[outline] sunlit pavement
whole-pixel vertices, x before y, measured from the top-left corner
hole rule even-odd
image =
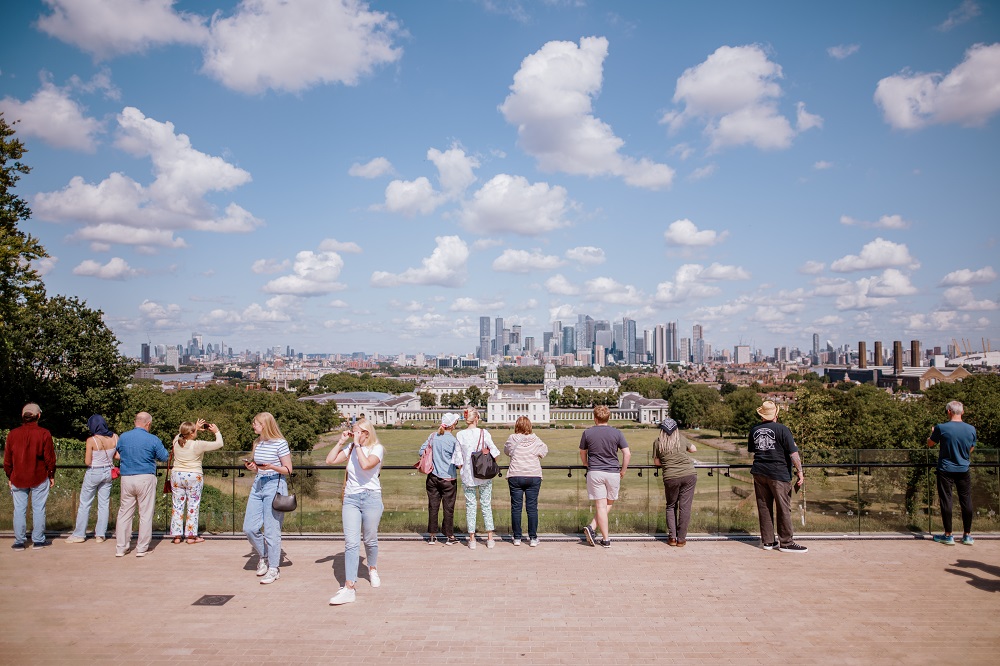
[[[758,542],[690,539],[685,549],[646,539],[614,541],[611,549],[593,548],[572,536],[544,537],[538,549],[505,541],[490,550],[482,540],[476,550],[387,537],[380,544],[378,567],[383,585],[374,590],[362,573],[355,603],[334,608],[327,604],[343,579],[343,540],[286,538],[280,580],[260,586],[248,542],[237,538],[211,538],[195,546],[156,539],[148,556],[114,558],[115,542],[70,544],[57,537],[48,549],[13,552],[9,533],[0,540],[0,654],[4,663],[83,662],[156,663],[194,657],[212,663],[433,663],[610,664],[623,663],[900,663],[996,663],[1000,649],[1000,538],[980,537],[974,546],[943,546],[927,540],[862,540],[800,539],[811,550],[805,555],[760,550]],[[192,605],[207,594],[211,602],[225,605]]]

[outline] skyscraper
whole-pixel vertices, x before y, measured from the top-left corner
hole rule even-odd
[[[678,346],[677,327],[677,322],[668,322],[666,326],[666,360],[676,362],[680,360],[680,354]]]
[[[667,360],[667,345],[666,326],[659,324],[654,327],[652,344],[653,360],[653,364],[657,366],[661,366],[665,364]]]
[[[478,358],[482,361],[489,360],[491,353],[490,320],[490,316],[481,316],[479,319],[479,345]]]
[[[493,348],[494,353],[501,356],[504,355],[503,338],[504,323],[502,317],[495,317],[495,330]]]
[[[696,364],[705,364],[705,350],[703,336],[703,330],[702,326],[697,324],[692,327],[691,352],[692,362]]]
[[[818,364],[820,361],[819,357],[820,347],[820,337],[818,333],[814,333],[812,337],[812,360],[813,364]]]
[[[576,332],[574,326],[565,326],[562,328],[563,336],[561,347],[561,354],[571,354],[576,352]]]
[[[628,364],[633,364],[638,362],[636,351],[636,324],[635,320],[625,317],[623,320],[623,333],[624,361]]]

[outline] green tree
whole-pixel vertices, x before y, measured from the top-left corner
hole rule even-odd
[[[433,407],[437,406],[437,398],[435,394],[429,391],[421,391],[416,394],[419,396],[420,400],[421,407]]]
[[[484,406],[486,401],[486,396],[477,386],[473,385],[468,388],[465,393],[465,397],[469,404],[478,407]]]
[[[31,263],[48,256],[38,240],[18,229],[18,224],[29,220],[31,212],[25,201],[13,191],[21,176],[31,171],[21,160],[27,149],[14,137],[14,130],[0,114],[0,388],[0,425],[12,425],[25,401],[41,403],[47,427],[57,436],[78,437],[86,433],[86,419],[95,412],[115,419],[123,403],[124,388],[134,370],[133,364],[118,353],[118,341],[104,323],[102,311],[89,309],[78,299],[63,296],[47,297],[44,285]]]
[[[816,390],[801,388],[795,393],[795,400],[786,413],[786,418],[782,419],[791,430],[798,446],[804,458],[811,463],[829,458],[836,445],[838,429],[842,417],[832,393],[824,389]]]
[[[573,407],[577,405],[577,392],[573,386],[565,386],[560,396],[559,403],[559,407]]]
[[[622,383],[620,388],[621,392],[633,392],[638,393],[646,398],[658,398],[662,396],[664,391],[668,385],[666,381],[658,377],[647,376],[641,377],[634,377],[627,379]]]
[[[731,408],[726,403],[713,403],[708,408],[703,418],[703,423],[706,428],[714,429],[719,431],[720,437],[724,437],[724,431],[732,428],[733,413]]]
[[[724,401],[731,413],[731,430],[741,436],[746,436],[751,428],[760,420],[755,410],[761,405],[761,399],[757,392],[748,388],[739,388],[724,397]]]
[[[712,405],[720,402],[720,395],[714,388],[703,384],[687,384],[673,391],[670,403],[670,414],[683,428],[699,427],[704,424],[704,418]]]

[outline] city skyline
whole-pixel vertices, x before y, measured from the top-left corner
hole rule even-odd
[[[237,350],[291,346],[304,353],[474,354],[499,317],[520,342],[545,350],[556,320],[574,328],[581,312],[612,325],[599,344],[635,339],[656,348],[658,327],[676,321],[675,342],[700,355],[699,340],[714,350],[797,348],[809,354],[814,333],[838,346],[896,340],[945,347],[955,340],[1000,340],[996,174],[1000,172],[1000,12],[985,1],[848,3],[833,6],[580,2],[452,1],[428,6],[408,2],[115,0],[116,21],[104,21],[93,0],[29,0],[6,10],[10,34],[0,57],[0,110],[29,150],[23,161],[34,169],[17,186],[34,213],[24,226],[53,256],[36,264],[50,292],[75,295],[104,312],[126,355],[137,356],[142,343],[179,344],[194,331]]]

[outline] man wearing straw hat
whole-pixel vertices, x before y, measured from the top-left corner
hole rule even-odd
[[[756,410],[762,421],[751,429],[748,436],[748,451],[754,455],[751,469],[758,512],[762,546],[766,550],[772,550],[777,547],[779,551],[789,553],[806,553],[809,549],[794,542],[791,515],[791,497],[793,489],[791,472],[793,465],[798,476],[793,488],[797,490],[803,486],[804,480],[800,456],[792,435],[787,427],[777,422],[779,408],[773,401],[767,400]]]

